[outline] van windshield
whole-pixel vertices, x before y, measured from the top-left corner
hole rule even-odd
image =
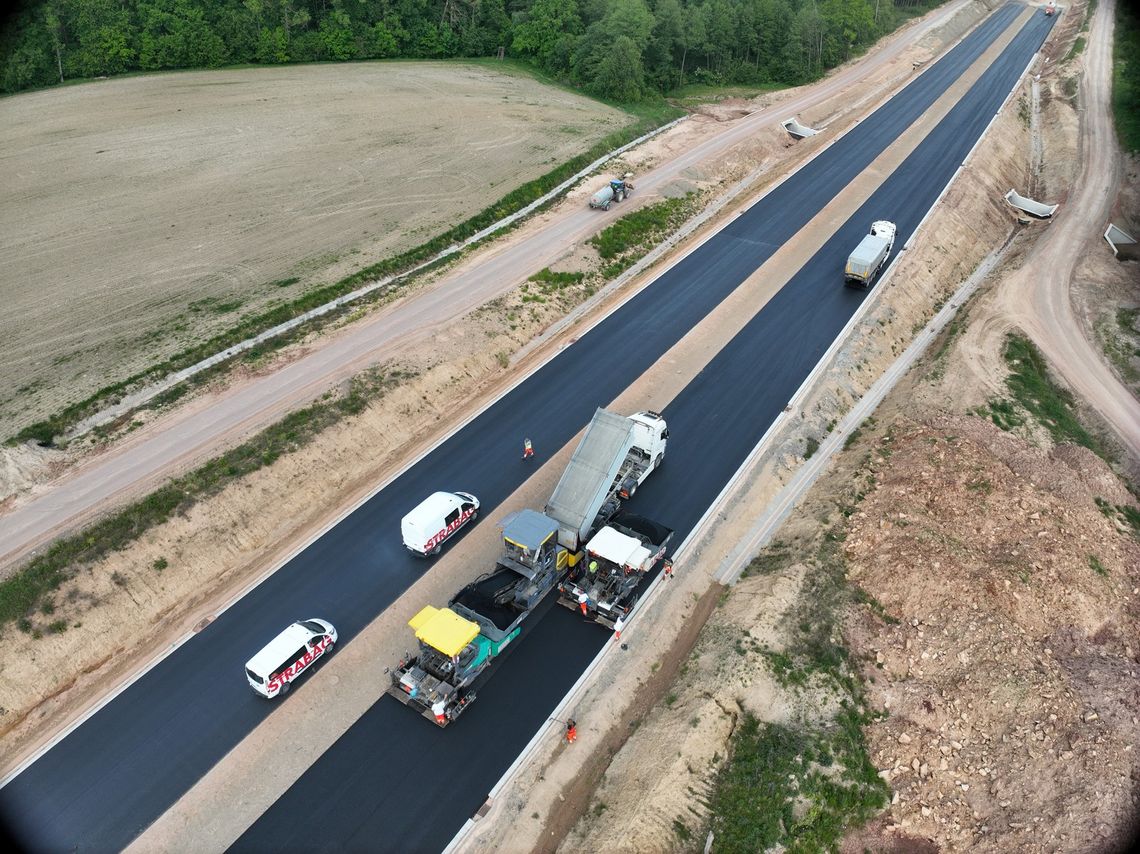
[[[323,625],[310,620],[308,621],[300,621],[298,624],[315,634],[324,634],[326,630]]]
[[[249,668],[246,668],[246,671],[249,678],[256,683],[262,685],[264,684],[264,679]]]

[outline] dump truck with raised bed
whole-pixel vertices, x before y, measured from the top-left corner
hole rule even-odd
[[[426,606],[409,621],[418,641],[418,652],[406,655],[392,671],[388,693],[443,728],[453,721],[475,700],[478,678],[521,632],[524,621],[556,585],[565,566],[566,552],[557,545],[557,523],[534,510],[522,510],[507,517],[502,524],[504,549],[494,569],[460,590],[443,609]]]
[[[608,185],[592,195],[589,204],[589,208],[608,210],[613,202],[620,202],[630,195],[634,188],[633,184],[623,178],[611,180]]]
[[[845,285],[866,288],[872,284],[875,277],[883,267],[893,247],[896,229],[895,224],[888,221],[875,221],[871,226],[870,232],[864,237],[849,257],[845,270]]]
[[[664,558],[666,549],[673,536],[673,530],[644,517],[621,511],[593,536],[585,547],[585,556],[568,573],[559,585],[559,603],[573,610],[579,610],[585,617],[610,628],[615,628],[619,620],[626,620],[639,599],[642,579]]]
[[[598,408],[545,508],[545,515],[559,523],[558,538],[560,545],[569,552],[569,566],[576,565],[586,541],[620,509],[622,500],[632,497],[637,488],[663,462],[669,429],[662,415],[652,411],[643,411],[627,417]]]

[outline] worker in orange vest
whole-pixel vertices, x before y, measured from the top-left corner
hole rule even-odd
[[[567,721],[566,738],[568,743],[573,743],[576,739],[577,736],[576,723],[573,718]]]
[[[438,724],[444,724],[446,720],[446,713],[445,715],[446,703],[441,700],[432,704],[432,711]]]
[[[622,630],[624,626],[624,620],[620,615],[615,622],[614,626],[615,630],[615,640],[620,640]]]
[[[580,592],[578,598],[578,604],[583,616],[588,616],[588,595],[584,592]]]
[[[529,437],[524,439],[524,446],[523,459],[531,458],[534,454],[532,443]]]

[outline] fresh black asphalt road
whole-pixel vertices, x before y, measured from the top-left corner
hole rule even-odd
[[[233,846],[235,851],[440,850],[484,801],[487,793],[592,659],[613,636],[567,610],[555,607],[510,651],[466,715],[442,733],[391,698],[382,698]],[[1048,31],[1049,19],[1042,15],[1034,18],[951,113],[820,251],[664,410],[671,436],[667,462],[640,489],[630,508],[675,528],[677,543],[685,538],[847,322],[866,294],[841,287],[841,274],[847,255],[874,219],[894,219],[899,229],[899,247],[916,227],[991,118]],[[748,226],[737,221],[724,232],[730,239],[747,239]],[[636,621],[622,637],[629,645],[637,645]]]
[[[565,444],[590,418],[595,407],[612,400],[788,239],[938,97],[1012,21],[1022,7],[1006,6],[882,108],[699,249],[360,507],[85,722],[0,791],[2,818],[21,846],[38,850],[115,850],[129,843],[272,711],[274,704],[257,699],[244,682],[243,662],[291,619],[315,616],[331,619],[347,642],[430,567],[402,551],[397,520],[420,498],[438,488],[468,489],[479,495],[488,514],[528,476],[529,466],[518,460],[524,433],[534,438],[539,462]],[[531,625],[459,723],[441,732],[393,701],[380,701],[241,841],[240,848],[393,847],[409,850],[438,848],[458,829],[607,636],[559,609]],[[829,284],[814,287],[796,321],[772,312],[783,292],[750,324],[751,337],[785,343],[770,357],[746,344],[748,329],[730,345],[746,363],[706,370],[668,410],[672,439],[668,461],[639,492],[635,508],[685,533],[791,395],[800,382],[863,296],[835,286],[847,249],[838,249]],[[1001,60],[1017,54],[1006,74],[973,99],[983,126],[1043,38],[1051,20],[1037,15]],[[941,163],[948,177],[971,143],[964,124],[952,129],[945,149],[928,152],[909,193],[927,194],[914,210],[925,210],[946,179],[930,179]],[[904,205],[898,196],[865,219],[888,217]],[[305,821],[303,812],[327,804],[328,820]],[[851,246],[866,222],[850,226]],[[742,373],[739,386],[730,385],[729,371]],[[301,811],[296,820],[284,811],[289,804]],[[783,291],[806,288],[799,279]],[[360,738],[354,755],[344,750]]]

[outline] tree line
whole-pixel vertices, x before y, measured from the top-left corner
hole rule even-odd
[[[688,83],[725,84],[799,84],[815,78],[896,27],[903,16],[929,9],[945,0],[29,0],[7,19],[0,35],[0,91],[14,92],[80,79],[151,70],[387,58],[447,58],[503,55],[523,60],[550,75],[597,96],[629,103],[656,93],[669,93]]]

